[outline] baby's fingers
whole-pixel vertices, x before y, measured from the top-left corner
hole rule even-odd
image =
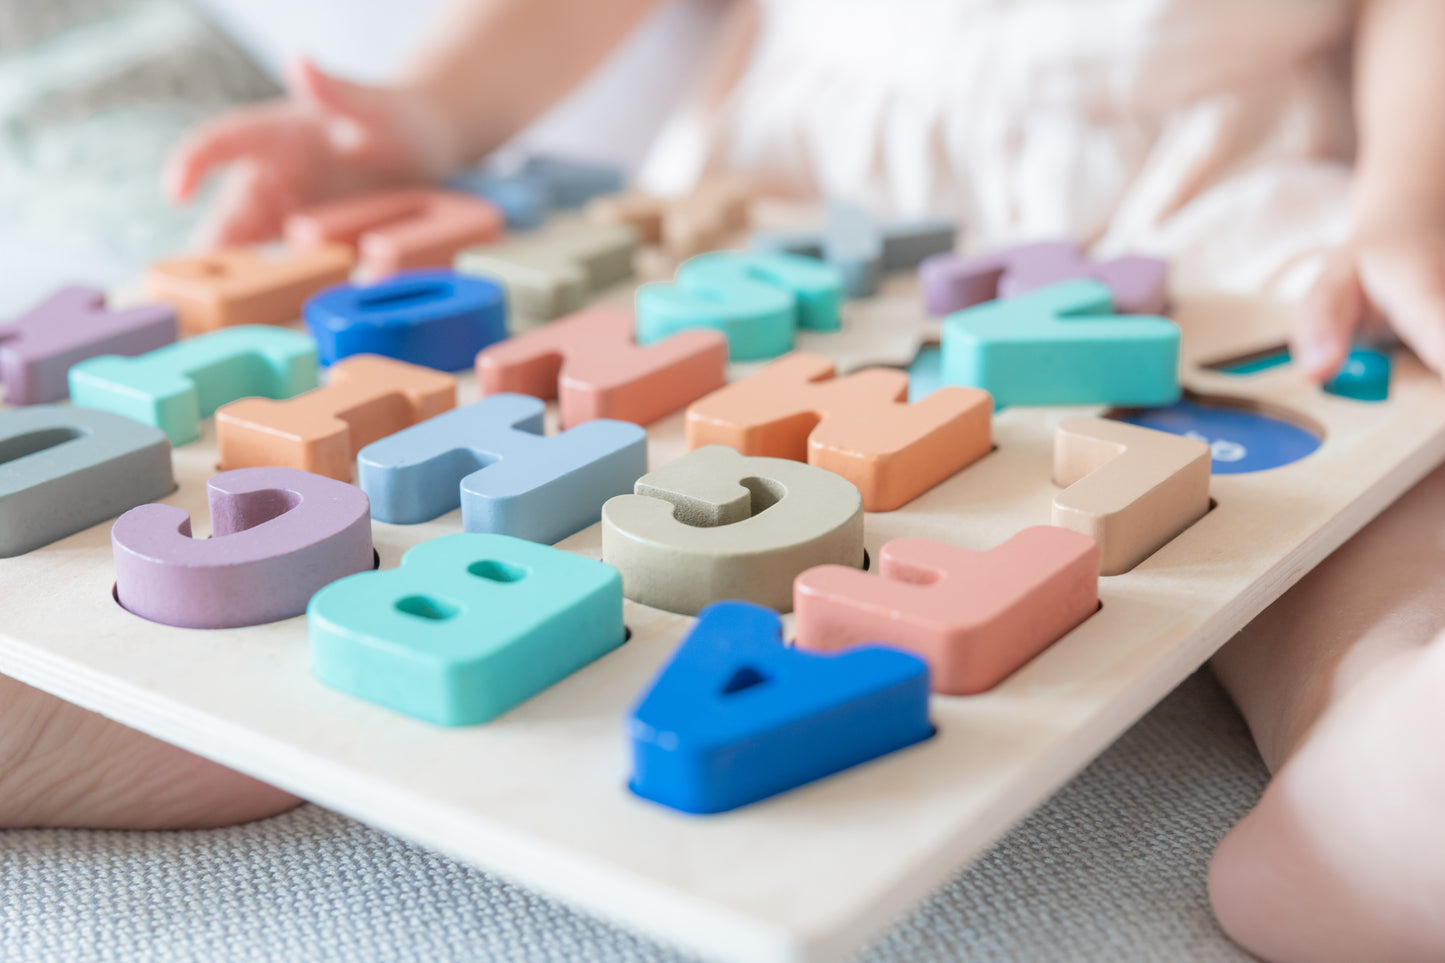
[[[1445,375],[1445,251],[1431,246],[1412,246],[1405,250],[1389,250],[1363,256],[1360,262],[1360,277],[1368,296],[1400,337],[1430,369]]]
[[[266,149],[267,131],[273,126],[263,117],[248,112],[218,118],[205,124],[185,137],[172,151],[167,161],[163,175],[163,184],[168,197],[175,202],[185,201],[192,197],[209,172],[216,167],[245,159]]]
[[[279,235],[285,212],[281,210],[276,191],[271,189],[264,170],[250,164],[242,164],[229,172],[198,231],[195,243],[200,249],[207,250],[222,247],[257,243],[274,239]]]
[[[1342,252],[1332,259],[1305,299],[1298,313],[1291,339],[1291,353],[1295,363],[1311,378],[1323,382],[1336,373],[1348,354],[1354,332],[1361,322],[1365,304],[1361,283],[1352,258]]]

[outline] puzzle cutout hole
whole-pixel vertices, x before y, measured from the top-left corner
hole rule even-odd
[[[1323,445],[1326,435],[1323,425],[1306,415],[1282,406],[1240,397],[1196,393],[1186,389],[1181,400],[1173,405],[1148,409],[1117,409],[1107,412],[1105,417],[1203,441],[1211,447],[1211,474],[1243,474],[1283,467],[1311,455]]]

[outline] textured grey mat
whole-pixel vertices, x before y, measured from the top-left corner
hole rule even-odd
[[[306,807],[260,824],[206,833],[0,832],[0,960],[84,961],[101,960],[678,960],[669,951],[319,808]],[[1044,808],[867,952],[868,961],[1235,961],[1245,959],[1211,921],[1203,875],[1214,843],[1253,803],[1266,779],[1241,722],[1209,676],[1196,676],[1168,699]],[[155,182],[163,152],[182,129],[226,104],[270,93],[272,84],[176,0],[0,0],[0,303],[4,316],[69,276],[107,285],[129,279],[149,260],[181,246],[193,215],[164,208]]]

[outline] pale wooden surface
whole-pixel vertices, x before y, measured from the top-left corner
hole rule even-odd
[[[1283,369],[1241,380],[1187,366],[1189,387],[1287,406],[1319,423],[1329,435],[1316,455],[1276,471],[1214,478],[1216,509],[1129,574],[1102,580],[1102,610],[990,694],[933,701],[938,736],[923,744],[783,796],[721,817],[686,818],[628,795],[624,714],[691,620],[628,603],[632,641],[489,726],[444,731],[330,691],[311,677],[303,619],[250,629],[197,632],[152,625],[116,607],[106,524],[0,565],[0,591],[8,603],[0,649],[1,671],[408,838],[447,852],[639,931],[709,956],[740,960],[823,960],[844,956],[975,856],[1092,758],[1248,620],[1445,456],[1445,391],[1411,359],[1399,359],[1392,400],[1375,406],[1324,395]],[[866,545],[873,554],[890,538],[911,534],[982,549],[1050,516],[1052,425],[1081,409],[1009,409],[996,418],[997,451],[899,511],[867,517]],[[886,297],[850,307],[845,333],[801,337],[799,348],[833,355],[846,372],[867,361],[902,363],[932,329],[900,282]],[[1206,361],[1278,339],[1279,315],[1241,304],[1191,304],[1181,313],[1190,361]],[[202,439],[175,452],[180,490],[166,501],[194,513],[198,535],[207,534],[204,481],[215,469],[214,428],[208,423]],[[383,566],[393,567],[408,546],[460,528],[457,512],[418,527],[374,526]],[[652,428],[652,467],[682,453],[680,413]],[[562,545],[595,557],[599,531],[595,525]],[[463,400],[476,393],[467,376]]]

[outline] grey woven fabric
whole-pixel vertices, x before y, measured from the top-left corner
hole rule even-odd
[[[174,833],[0,832],[0,961],[50,961],[491,960],[681,960],[667,950],[322,809],[307,806],[276,819],[223,831]],[[1212,846],[1255,800],[1266,778],[1241,722],[1210,677],[1195,676],[999,846],[865,952],[867,961],[1234,961],[1247,959],[1222,936],[1210,917],[1203,877]],[[107,284],[133,276],[148,260],[180,247],[191,216],[162,206],[155,177],[166,147],[183,128],[226,104],[268,93],[272,84],[177,0],[0,0],[0,262],[8,268],[0,293],[1,315],[70,276]]]

